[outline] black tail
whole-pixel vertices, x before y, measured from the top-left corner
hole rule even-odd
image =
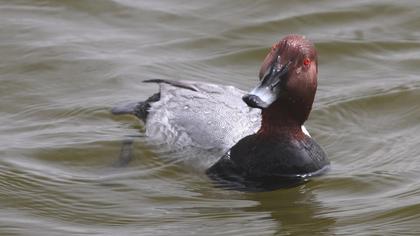
[[[152,103],[160,100],[160,93],[156,93],[150,97],[146,100],[141,102],[133,102],[128,104],[122,105],[112,108],[111,112],[115,115],[123,115],[125,114],[134,115],[145,122],[149,113],[150,105]],[[171,85],[177,87],[194,91],[198,91],[198,89],[193,85],[185,82],[168,80],[160,79],[151,79],[149,80],[144,80],[143,83],[163,83]]]
[[[126,114],[133,115],[146,122],[150,107],[150,103],[152,103],[160,100],[160,93],[156,93],[150,97],[145,101],[139,102],[134,102],[127,104],[117,106],[111,109],[111,113],[115,115],[122,115]]]

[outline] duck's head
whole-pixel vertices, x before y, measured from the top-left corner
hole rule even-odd
[[[250,107],[262,109],[264,124],[264,114],[266,117],[265,121],[269,118],[268,123],[276,123],[275,119],[279,119],[279,121],[294,121],[298,125],[302,125],[308,117],[312,107],[317,87],[317,55],[316,50],[312,42],[300,35],[288,35],[273,46],[263,62],[259,73],[260,81],[259,85],[248,94],[243,97],[244,102]]]

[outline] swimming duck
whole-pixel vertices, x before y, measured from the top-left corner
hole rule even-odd
[[[213,179],[223,183],[235,183],[246,188],[269,189],[292,185],[306,181],[309,177],[323,173],[329,166],[329,162],[324,151],[311,137],[303,126],[311,111],[317,87],[317,74],[318,70],[317,53],[313,44],[302,35],[288,35],[275,44],[264,60],[259,72],[260,83],[249,94],[234,87],[200,82],[159,80],[146,80],[147,83],[159,83],[160,91],[142,102],[137,102],[113,108],[112,114],[132,114],[145,122],[147,136],[175,147],[193,146],[205,149],[213,150],[222,156],[205,171]]]

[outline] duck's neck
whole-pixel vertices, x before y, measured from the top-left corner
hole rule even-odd
[[[282,137],[286,136],[295,138],[300,139],[305,137],[301,127],[306,120],[309,114],[311,109],[311,105],[307,106],[304,104],[299,104],[295,101],[289,100],[290,101],[282,102],[278,101],[274,103],[269,107],[263,110],[262,111],[262,117],[261,126],[257,134],[262,137]]]

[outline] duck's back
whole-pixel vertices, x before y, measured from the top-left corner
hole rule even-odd
[[[257,109],[251,109],[241,99],[244,94],[244,92],[231,86],[224,86],[198,82],[177,81],[176,83],[165,81],[157,81],[160,86],[159,99],[149,103],[148,113],[146,121],[146,135],[160,141],[178,147],[189,146],[193,146],[206,149],[216,149],[222,152],[226,151],[242,138],[257,131],[260,124],[260,111]]]

